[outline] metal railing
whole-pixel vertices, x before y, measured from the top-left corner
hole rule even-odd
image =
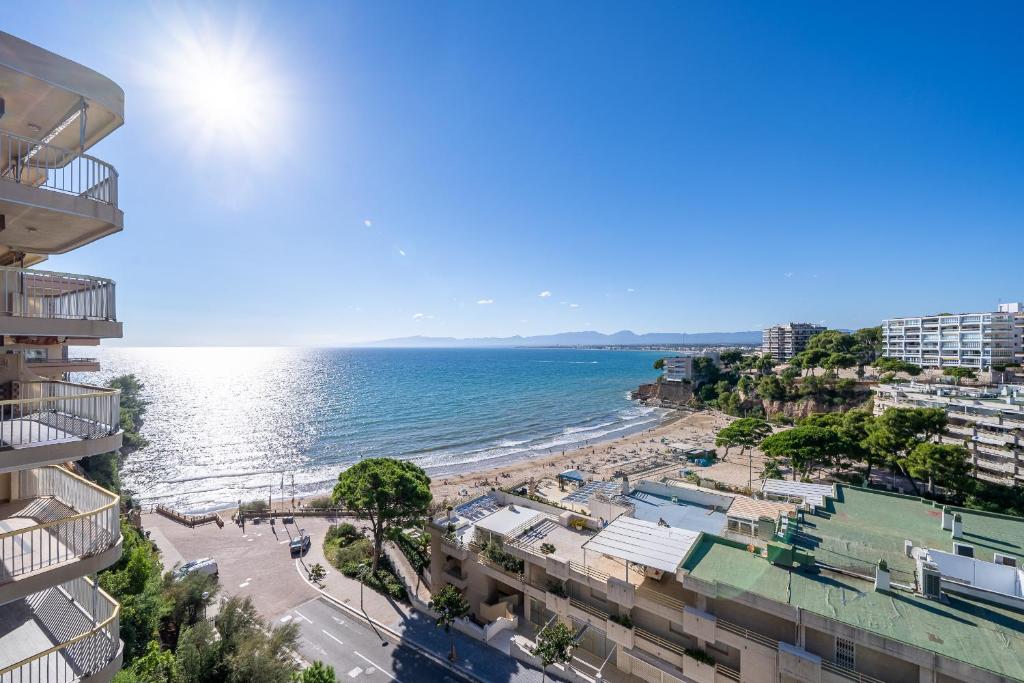
[[[72,621],[91,622],[92,626],[67,637],[61,636],[62,642],[0,670],[0,683],[67,683],[84,679],[98,672],[116,658],[120,648],[119,637],[119,617],[120,605],[88,578],[79,578],[31,596],[28,601],[36,611],[36,616],[51,633],[58,634],[66,630],[67,623]]]
[[[605,572],[593,568],[574,561],[570,561],[569,566],[570,570],[576,573],[584,576],[588,578],[593,578],[601,582],[607,582],[609,575]]]
[[[681,600],[651,589],[642,587],[637,587],[634,594],[639,598],[647,599],[653,602],[661,604],[673,609],[681,611],[686,607],[685,603]]]
[[[719,628],[758,643],[772,649],[778,649],[779,641],[767,637],[746,628],[718,618],[715,622]]]
[[[19,135],[0,129],[0,180],[38,188],[63,194],[86,198],[116,207],[118,200],[118,175],[113,166],[90,155],[82,154],[54,145]]]
[[[739,682],[741,679],[740,672],[727,666],[720,664],[716,664],[715,667],[716,674],[720,675],[728,679]]]
[[[821,665],[822,669],[834,674],[842,676],[857,683],[885,683],[881,680],[865,674],[860,673],[854,670],[843,667],[826,659],[821,659]]]
[[[43,365],[66,366],[98,363],[100,359],[85,357],[63,358],[30,357],[25,359],[25,362],[30,365]]]
[[[602,620],[607,620],[610,616],[608,612],[596,606],[588,604],[576,598],[570,597],[569,600],[569,604],[588,614]]]
[[[59,505],[36,505],[26,513],[34,513],[41,517],[35,525],[0,534],[0,584],[10,581],[18,576],[101,552],[115,546],[120,536],[119,497],[57,465],[17,472],[20,499],[51,499]],[[63,515],[62,507],[72,514]],[[55,519],[44,519],[61,515]]]
[[[12,382],[15,394],[20,398],[0,401],[0,441],[7,446],[27,446],[71,438],[90,439],[112,435],[119,431],[120,407],[120,390],[56,381]]]
[[[634,627],[635,635],[657,646],[670,651],[679,656],[685,656],[686,652],[684,646],[670,641],[638,626]]]
[[[0,267],[0,315],[48,319],[89,320],[116,321],[116,307],[115,284],[112,280],[84,275],[8,267]]]

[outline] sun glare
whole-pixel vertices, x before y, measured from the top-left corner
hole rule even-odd
[[[226,28],[209,17],[198,23],[176,15],[164,24],[171,37],[156,64],[150,70],[151,83],[162,92],[161,105],[203,155],[229,147],[256,147],[267,134],[278,127],[279,104],[282,96],[279,84],[275,81],[274,70],[257,47],[260,43],[254,26],[243,21],[236,21]]]

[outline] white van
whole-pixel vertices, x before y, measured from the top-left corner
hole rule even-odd
[[[192,574],[210,575],[216,577],[220,574],[216,561],[212,558],[204,558],[186,562],[174,571],[174,580],[179,581]]]

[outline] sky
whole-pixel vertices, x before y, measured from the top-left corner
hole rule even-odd
[[[25,4],[6,16],[4,30],[100,71],[126,92],[126,124],[90,151],[118,168],[125,231],[44,263],[43,268],[113,277],[127,345],[330,345],[412,335],[468,337],[543,334],[570,330],[692,332],[749,330],[792,319],[849,328],[873,325],[890,316],[995,309],[998,301],[1024,300],[1024,98],[1023,5],[942,3],[524,2],[125,3],[57,1]]]

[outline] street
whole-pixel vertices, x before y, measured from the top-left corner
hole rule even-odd
[[[295,622],[300,626],[299,652],[308,661],[320,660],[334,667],[338,680],[365,681],[369,683],[375,681],[401,683],[440,682],[463,683],[464,679],[406,645],[396,643],[388,633],[380,632],[380,637],[371,626],[320,596],[304,603],[279,619],[279,623]]]

